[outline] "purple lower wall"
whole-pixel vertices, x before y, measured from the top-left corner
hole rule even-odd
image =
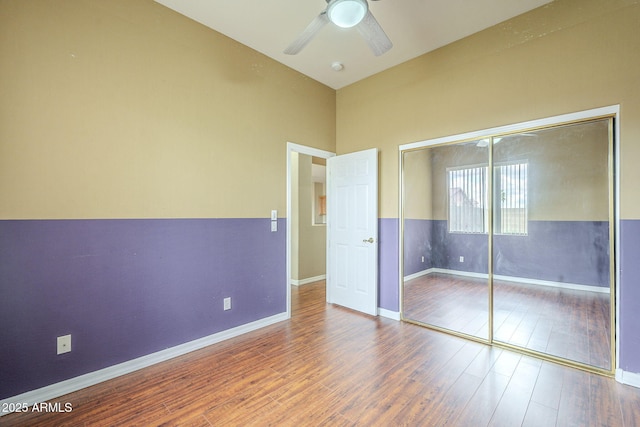
[[[640,373],[640,220],[621,220],[620,225],[620,251],[619,258],[620,282],[618,287],[619,313],[618,325],[620,330],[619,343],[620,350],[619,361],[619,368],[627,372]]]
[[[12,396],[187,342],[286,311],[285,232],[271,233],[269,219],[176,219],[172,220],[64,220],[0,221],[0,338],[3,345],[0,353],[0,399]],[[640,372],[640,227],[640,220],[621,221],[620,285],[620,368],[629,372]],[[382,217],[379,221],[379,306],[390,311],[399,311],[398,219]],[[418,241],[433,232],[431,221],[417,221],[412,224],[405,223],[405,242]],[[73,352],[55,356],[56,337],[70,333],[73,337]],[[404,253],[425,254],[425,263],[433,261],[428,246],[408,247]],[[458,248],[483,249],[482,245],[460,244],[445,259],[456,261]],[[222,312],[222,298],[232,296],[233,310]],[[279,230],[285,230],[284,220],[280,219]],[[415,272],[425,269],[416,263]]]
[[[398,219],[388,218],[379,218],[379,302],[378,307],[395,312],[399,312],[399,247],[398,243],[399,223]]]
[[[270,233],[270,219],[141,219],[137,220],[52,220],[0,221],[0,343],[0,399],[12,396],[123,362],[286,311],[286,258],[285,219],[279,220],[279,232]],[[56,336],[72,334],[72,353],[56,356]],[[224,297],[232,297],[232,311],[222,311]]]
[[[609,287],[609,228],[607,222],[573,221],[529,221],[528,236],[495,235],[493,245],[495,274],[509,276],[594,286]],[[430,268],[438,268],[487,274],[488,256],[488,239],[486,234],[468,234],[448,233],[447,220],[405,220],[404,255],[405,265],[404,276]],[[424,254],[425,264],[419,263]],[[460,256],[464,256],[464,262],[460,262]]]
[[[469,234],[449,233],[447,221],[433,220],[431,222],[433,229],[432,234],[433,238],[432,245],[433,250],[432,259],[432,267],[437,268],[487,274],[488,270],[488,238],[486,234]],[[460,256],[464,256],[464,262],[459,262]]]
[[[433,267],[432,252],[432,234],[433,226],[432,221],[428,220],[408,219],[404,219],[404,239],[403,244],[404,276],[408,276]],[[424,256],[424,262],[421,260]]]
[[[602,221],[528,221],[528,236],[513,236],[499,235],[494,237],[494,274],[566,283],[570,283],[608,288],[610,284],[609,227],[608,222]]]

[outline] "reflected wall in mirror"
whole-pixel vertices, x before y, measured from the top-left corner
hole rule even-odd
[[[493,151],[494,173],[494,206],[493,246],[494,340],[604,369],[611,370],[610,289],[611,282],[610,235],[609,118],[513,135],[494,139]]]
[[[403,319],[412,321],[487,340],[489,328],[489,299],[487,273],[488,257],[488,172],[489,149],[487,141],[471,141],[449,145],[424,148],[403,153],[403,227],[404,231],[403,254],[404,258]]]
[[[613,250],[613,117],[606,117],[513,133],[492,134],[483,139],[414,148],[401,153],[402,250],[403,254],[402,319],[492,343],[497,343],[602,372],[613,372],[614,339],[612,335],[615,294]]]

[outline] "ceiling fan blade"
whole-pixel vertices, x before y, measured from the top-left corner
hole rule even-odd
[[[329,21],[327,16],[326,11],[321,12],[305,29],[284,51],[284,53],[290,55],[294,55],[300,52],[315,36]]]
[[[380,56],[389,50],[393,45],[391,41],[370,11],[368,11],[364,18],[356,27],[367,43],[373,52],[375,56]]]

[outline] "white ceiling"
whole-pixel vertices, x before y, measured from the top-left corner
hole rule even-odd
[[[325,0],[155,0],[166,6],[272,58],[334,89],[338,89],[528,11],[551,2],[550,0],[391,0],[369,1],[370,10],[394,44],[393,49],[378,57],[374,56],[356,29],[342,29],[330,23],[324,27],[310,43],[297,55],[287,55],[282,52],[326,6]],[[343,71],[334,71],[330,65],[335,62],[341,62],[344,66]]]

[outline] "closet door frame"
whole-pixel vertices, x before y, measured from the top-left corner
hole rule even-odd
[[[399,146],[399,258],[399,307],[402,320],[473,340],[512,350],[550,361],[609,376],[614,376],[619,362],[619,343],[616,338],[619,334],[619,293],[617,287],[620,277],[617,255],[619,251],[620,209],[619,196],[620,180],[619,167],[620,163],[619,148],[619,121],[620,105],[609,106],[487,129],[410,143]],[[404,294],[404,222],[403,153],[427,147],[452,144],[460,142],[486,138],[492,141],[494,137],[518,133],[529,132],[564,125],[590,121],[607,118],[611,120],[609,128],[609,156],[608,160],[610,187],[609,196],[610,280],[610,340],[611,362],[610,369],[601,368],[535,351],[501,342],[493,341],[493,252],[492,248],[493,214],[490,207],[489,220],[490,224],[488,245],[489,305],[488,340],[455,332],[403,318]],[[493,150],[489,149],[490,182],[492,182]],[[489,186],[489,196],[492,200],[492,186]]]

